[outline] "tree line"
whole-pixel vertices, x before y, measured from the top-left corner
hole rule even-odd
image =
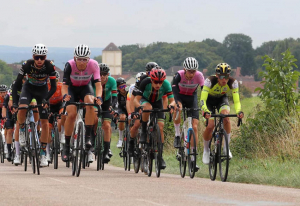
[[[226,62],[232,66],[232,68],[241,67],[241,75],[254,75],[256,80],[259,80],[258,72],[263,71],[262,63],[263,64],[262,56],[267,55],[275,59],[280,58],[282,52],[286,51],[288,47],[296,59],[300,59],[300,38],[297,39],[289,38],[282,40],[264,42],[262,45],[254,49],[252,45],[252,38],[244,34],[228,34],[222,43],[212,39],[206,39],[200,42],[192,41],[186,43],[180,42],[176,43],[156,42],[146,46],[141,44],[125,45],[119,47],[122,51],[122,63],[123,71],[128,72],[137,72],[143,69],[147,62],[151,61],[155,61],[165,69],[167,69],[173,66],[180,66],[185,58],[189,56],[194,57],[199,61],[199,70],[208,69],[208,74],[213,74],[216,65],[221,62]],[[101,56],[97,56],[96,59],[101,62]],[[299,61],[295,64],[300,68]]]

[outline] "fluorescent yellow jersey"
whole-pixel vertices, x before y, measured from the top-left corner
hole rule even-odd
[[[216,100],[221,97],[225,95],[230,91],[232,91],[233,99],[236,113],[238,113],[241,111],[241,107],[239,94],[239,90],[238,81],[231,77],[229,77],[229,79],[228,83],[224,86],[220,86],[218,83],[218,78],[215,76],[210,76],[205,80],[203,89],[201,94],[201,98],[200,101],[202,105],[202,111],[207,112],[209,112],[206,103],[208,97],[216,98]]]

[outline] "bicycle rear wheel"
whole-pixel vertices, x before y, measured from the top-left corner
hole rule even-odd
[[[156,177],[160,177],[161,168],[162,154],[162,142],[161,137],[160,130],[157,124],[156,127],[154,129],[152,134],[151,134],[154,139],[154,148],[153,146],[155,153],[154,152],[155,161]]]
[[[212,138],[209,142],[210,154],[209,171],[210,178],[213,182],[216,178],[217,168],[218,151],[218,148],[215,136],[215,133]]]
[[[189,172],[190,178],[194,178],[195,174],[196,164],[197,151],[196,150],[196,143],[195,134],[193,129],[189,129],[188,133],[189,135],[189,142],[187,146],[188,148],[189,153],[188,156],[188,162]],[[191,147],[191,143],[193,143],[193,148]]]
[[[146,157],[145,161],[146,167],[147,168],[145,168],[148,176],[149,178],[152,174],[152,168],[153,162],[153,158],[152,155],[153,157],[152,153],[151,155],[152,149],[150,149],[147,145],[146,154],[147,154]]]
[[[181,133],[180,144],[180,148],[178,149],[178,153],[180,172],[182,178],[184,178],[186,173],[186,159],[185,148],[184,141],[185,137],[184,136],[184,132]]]
[[[101,128],[98,128],[97,133],[96,139],[96,143],[95,150],[96,148],[95,154],[96,152],[97,166],[97,171],[101,170],[102,166],[102,151],[103,141]]]
[[[53,146],[52,150],[54,157],[53,156],[54,162],[54,169],[58,169],[58,156],[60,148],[59,139],[59,133],[58,128],[56,125],[54,128],[54,133]]]
[[[131,157],[129,151],[128,152],[130,138],[130,134],[128,131],[127,135],[126,140],[127,138],[127,148],[126,152],[127,158],[127,170],[130,171],[131,163]]]
[[[128,144],[127,139],[128,135],[125,131],[124,133],[123,144],[123,149],[122,147],[123,152],[123,156],[124,170],[127,171],[127,162],[128,164],[127,156],[127,152]]]
[[[78,124],[78,128],[77,143],[76,154],[75,158],[76,164],[76,175],[78,178],[80,174],[82,161],[84,153],[84,149],[83,146],[84,142],[83,135],[84,127],[83,122],[79,122]]]
[[[228,138],[227,134],[225,130],[224,130],[220,132],[220,138],[219,136],[220,141],[219,148],[219,156],[218,154],[219,160],[219,170],[221,181],[224,182],[227,180],[228,173],[229,167],[229,155]]]
[[[24,171],[27,171],[27,153],[23,153],[22,151],[23,155],[24,161],[23,159],[24,165]]]
[[[38,143],[35,130],[35,123],[31,122],[30,125],[30,131],[32,143],[33,151],[32,155],[35,160],[36,164],[36,166],[33,161],[32,165],[36,167],[37,174],[40,175],[40,171],[39,168],[40,170],[39,166],[40,168],[39,155],[40,151],[38,150],[40,149]]]

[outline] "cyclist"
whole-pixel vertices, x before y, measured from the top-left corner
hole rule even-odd
[[[142,104],[144,110],[150,110],[154,108],[163,109],[162,96],[167,94],[168,100],[172,103],[170,103],[169,107],[176,107],[176,103],[175,103],[171,85],[166,79],[166,73],[161,67],[157,66],[157,67],[153,68],[150,73],[150,77],[146,78],[141,82],[139,87],[139,91],[137,91],[137,95],[134,100],[135,106],[138,108],[140,108]],[[146,143],[147,133],[146,128],[147,130],[147,125],[150,113],[142,113],[142,118],[141,122],[142,126],[142,133],[140,139],[140,143]],[[162,142],[162,150],[163,152],[164,139],[164,135],[163,131],[164,125],[164,112],[160,112],[158,115],[158,125],[160,129],[161,136]],[[161,169],[166,169],[166,164],[162,157],[161,164]]]
[[[59,82],[60,75],[57,71],[55,72],[56,76],[56,86],[57,88],[55,92],[49,100],[50,106],[50,115],[52,112],[52,114],[56,113],[58,114],[62,113],[63,110],[62,105],[63,96],[62,95],[62,82]],[[53,127],[53,122],[54,120],[52,115],[49,119],[49,134],[46,151],[47,155],[48,156],[46,156],[49,163],[51,161],[50,156],[50,152],[51,134],[51,130]],[[62,129],[61,123],[61,119],[66,117],[64,116],[62,116],[60,120],[60,117],[57,121],[57,123],[59,134],[61,134],[61,127]],[[51,87],[50,82],[48,82],[48,88],[50,91]],[[62,140],[60,141],[64,143]]]
[[[123,77],[119,77],[116,81],[117,82],[118,96],[117,94],[118,100],[118,109],[116,113],[114,114],[118,114],[121,121],[125,121],[125,120],[128,115],[126,108],[126,103],[127,99],[126,99],[128,91],[126,91],[126,82]],[[117,147],[120,148],[122,147],[123,139],[123,134],[125,127],[125,122],[119,122],[119,140],[117,144]]]
[[[48,115],[47,110],[49,103],[48,101],[53,94],[56,90],[55,73],[55,67],[53,62],[46,59],[46,57],[48,50],[46,46],[42,44],[37,44],[32,49],[33,57],[34,58],[24,62],[15,82],[13,89],[13,102],[14,112],[18,108],[17,95],[17,90],[18,92],[22,86],[22,90],[20,97],[20,103],[19,107],[25,107],[29,105],[33,98],[35,98],[38,104],[42,104],[44,106],[39,108],[39,112],[41,123],[42,128],[40,141],[41,143],[40,159],[41,163],[40,166],[49,166],[46,157],[46,148],[49,128],[48,121]],[[26,110],[22,110],[18,111],[18,120],[20,127],[19,131],[19,135],[20,145],[23,146],[25,145],[25,128]],[[22,85],[22,80],[25,74],[28,74],[28,80],[24,83],[23,88]],[[50,77],[51,89],[48,93],[47,80]]]
[[[187,108],[198,108],[197,89],[199,86],[202,88],[204,84],[204,78],[202,73],[198,71],[198,61],[192,57],[188,57],[184,60],[183,65],[184,69],[177,72],[174,76],[172,86],[174,97],[176,102],[180,108],[186,107]],[[180,124],[181,120],[179,115],[177,120],[174,120],[175,134],[174,145],[175,149],[180,147]],[[197,130],[199,119],[199,111],[191,111],[193,112],[188,112],[193,118],[192,122],[192,126],[195,133],[196,142],[198,142],[198,130]],[[191,145],[192,149],[197,145]],[[196,166],[197,170],[198,168],[197,164]],[[179,110],[180,114],[182,112]]]
[[[8,116],[9,111],[7,111],[7,106],[9,98],[8,89],[9,88],[5,85],[3,84],[1,85],[0,86],[0,119],[4,121],[5,122],[4,125],[5,130],[4,131],[6,142],[7,151],[6,156],[6,158],[10,163],[11,159],[11,149],[12,139],[13,129],[12,131],[13,125],[12,128],[10,124],[11,120],[11,116]]]
[[[103,101],[102,108],[103,111],[111,111],[111,113],[103,113],[102,118],[103,118],[103,122],[102,127],[104,131],[104,163],[108,163],[109,162],[112,155],[110,151],[111,129],[111,125],[112,115],[116,109],[117,107],[117,85],[116,81],[113,77],[109,76],[109,72],[110,70],[108,65],[104,63],[100,63],[99,66],[100,67],[101,83],[103,88],[102,97]],[[97,121],[95,121],[95,124],[97,124]]]
[[[99,106],[102,102],[101,94],[102,90],[98,62],[90,58],[91,53],[90,49],[87,45],[81,44],[76,46],[74,50],[74,58],[68,61],[65,66],[64,70],[63,83],[62,89],[63,101],[77,102],[80,100],[84,101],[85,103],[89,103],[93,104],[95,99]],[[68,105],[66,109],[68,115],[67,115],[65,123],[65,143],[62,154],[62,160],[65,162],[69,161],[70,145],[70,139],[73,131],[77,113],[77,109],[75,105]],[[93,123],[95,114],[94,110],[92,106],[86,106],[86,116],[91,118],[85,118],[85,143],[87,148],[91,148],[92,144],[91,139],[91,134],[93,127]],[[95,98],[93,88],[91,82],[92,77],[95,84],[96,92],[95,91]]]
[[[159,65],[155,62],[148,62],[145,67],[145,72],[141,72],[136,75],[136,80],[135,87],[131,86],[129,89],[128,96],[127,98],[129,102],[127,109],[129,116],[127,117],[131,118],[131,116],[136,117],[135,106],[134,100],[137,95],[137,93],[139,90],[140,83],[146,78],[150,76],[150,73],[152,69],[158,66]],[[138,130],[140,126],[140,121],[138,118],[134,123],[134,124],[130,130],[130,136],[129,145],[128,149],[131,155],[133,152],[134,142],[134,138],[137,136]],[[168,102],[167,98],[163,98],[163,105],[167,104]]]
[[[235,108],[238,118],[243,118],[244,114],[241,110],[241,106],[239,94],[239,90],[238,81],[231,77],[230,78],[231,68],[227,63],[221,63],[216,66],[216,75],[208,77],[205,81],[203,89],[201,96],[201,103],[202,107],[203,115],[206,119],[209,119],[208,125],[203,133],[204,145],[203,159],[202,160],[204,164],[209,164],[210,151],[209,148],[209,142],[212,137],[212,133],[214,128],[214,120],[210,118],[212,113],[214,113],[213,107],[216,107],[219,113],[224,114],[230,114],[230,108],[227,96],[227,94],[231,89]],[[231,126],[229,118],[224,118],[224,128],[228,136],[228,145],[229,145],[231,134]],[[231,159],[233,157],[229,149],[229,158]]]

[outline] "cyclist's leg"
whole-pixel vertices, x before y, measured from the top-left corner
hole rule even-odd
[[[109,152],[110,147],[111,129],[111,125],[112,115],[109,113],[103,113],[102,115],[103,121],[102,128],[104,131],[104,162],[107,163],[110,161]],[[102,110],[105,111],[109,111],[109,109],[111,105],[111,98],[103,102],[102,106]]]
[[[117,147],[120,148],[122,147],[123,138],[123,134],[125,129],[125,122],[120,122],[118,123],[119,125],[118,124],[119,130],[119,140],[117,144]],[[126,110],[125,112],[122,108],[118,108],[118,112],[120,116],[120,121],[125,121],[127,115]]]
[[[173,114],[174,121],[175,135],[174,142],[174,146],[175,148],[179,148],[180,146],[180,130],[181,114],[181,110],[179,110],[179,112],[177,120],[174,118],[176,118],[176,114],[177,112]],[[182,102],[180,96],[176,101],[180,108],[182,108]]]
[[[146,142],[147,134],[147,124],[149,119],[150,113],[146,112],[148,113],[143,112],[142,115],[142,122],[141,120],[142,128],[142,133],[140,139],[140,143],[144,143]],[[141,97],[140,103],[143,107],[144,110],[152,110],[152,106],[146,99],[142,98]]]

